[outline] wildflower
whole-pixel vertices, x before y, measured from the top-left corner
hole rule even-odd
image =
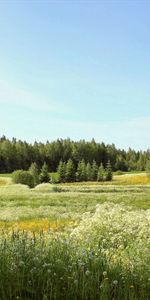
[[[103,274],[104,277],[108,276],[107,275],[107,271],[104,271]]]
[[[90,271],[88,270],[86,270],[85,275],[87,275],[87,277],[90,273]]]
[[[118,283],[117,279],[116,281],[115,279],[113,282],[114,285],[117,285]]]

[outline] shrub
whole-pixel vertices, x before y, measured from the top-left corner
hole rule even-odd
[[[53,187],[52,185],[52,191],[55,192],[61,192],[62,190],[62,188],[57,186],[58,185],[54,185]]]
[[[19,184],[19,183],[22,184],[27,185],[31,188],[35,187],[34,186],[34,179],[32,175],[31,175],[29,171],[17,170],[18,171],[14,171],[12,177],[14,183]]]
[[[60,178],[58,172],[54,172],[50,174],[50,183],[55,184],[62,182],[60,180]]]

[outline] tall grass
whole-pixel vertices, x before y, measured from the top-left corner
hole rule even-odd
[[[2,233],[0,243],[0,299],[5,300],[20,299],[24,300],[69,299],[77,300],[84,299],[90,300],[104,299],[109,300],[113,299],[120,300],[130,299],[149,300],[150,287],[149,283],[150,277],[149,270],[150,255],[148,243],[150,224],[149,211],[132,211],[124,206],[108,204],[104,204],[99,206],[94,214],[86,214],[78,227],[70,231],[54,233],[50,231],[46,233],[36,234],[30,234],[26,232],[12,232],[12,234]]]
[[[150,290],[150,196],[150,184],[140,184],[145,180],[143,175],[137,185],[137,177],[142,175],[134,175],[134,182],[131,186],[133,175],[121,175],[116,177],[114,182],[110,184],[88,183],[62,184],[54,187],[50,184],[42,184],[31,190],[26,186],[20,185],[6,184],[0,187],[0,300],[102,300],[150,300]]]

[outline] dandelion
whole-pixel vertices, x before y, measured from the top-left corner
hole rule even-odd
[[[117,279],[116,281],[115,279],[113,282],[114,285],[117,285],[118,283]]]
[[[86,270],[85,274],[87,277],[90,273],[90,271],[88,270]]]
[[[108,276],[107,275],[107,271],[104,271],[103,274],[104,277]]]

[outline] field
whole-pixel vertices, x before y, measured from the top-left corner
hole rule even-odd
[[[0,229],[1,233],[0,242],[0,300],[12,300],[16,299],[25,300],[33,299],[40,300],[64,299],[83,300],[133,300],[146,300],[150,299],[150,179],[143,173],[140,174],[129,174],[114,176],[114,180],[109,184],[103,184],[92,182],[54,185],[50,184],[42,184],[31,190],[26,186],[12,184],[11,174],[0,176]]]

